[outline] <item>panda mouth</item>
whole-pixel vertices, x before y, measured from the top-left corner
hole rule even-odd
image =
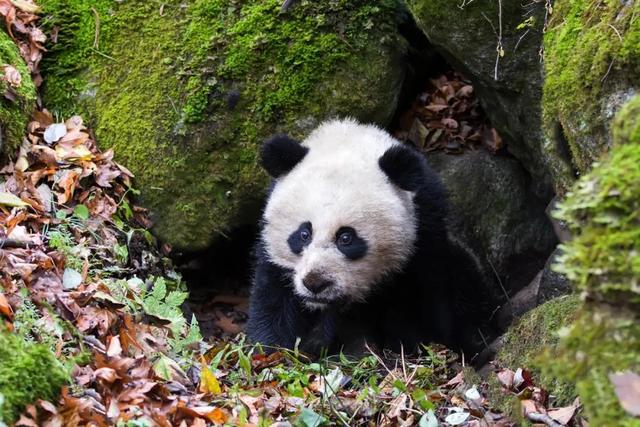
[[[333,299],[326,298],[314,296],[312,297],[305,297],[305,301],[316,304],[320,304],[325,305],[329,304],[333,302]]]

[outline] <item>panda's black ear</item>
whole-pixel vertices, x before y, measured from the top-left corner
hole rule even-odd
[[[415,150],[410,148],[399,145],[395,145],[387,150],[379,160],[379,165],[382,170],[395,185],[406,191],[417,191],[424,182],[426,174],[425,158]]]
[[[277,178],[284,174],[288,173],[292,169],[304,158],[308,151],[308,148],[303,146],[298,142],[285,135],[275,135],[263,143],[260,152],[260,161],[261,165],[272,178]]]

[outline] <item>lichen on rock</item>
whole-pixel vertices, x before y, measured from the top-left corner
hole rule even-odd
[[[4,94],[0,102],[0,128],[2,132],[0,142],[0,151],[10,155],[21,144],[28,120],[35,107],[36,101],[36,89],[27,66],[21,56],[15,43],[5,31],[0,31],[0,91]],[[11,85],[5,78],[5,66],[13,67],[20,75],[20,83]]]
[[[35,402],[39,399],[48,400],[56,399],[63,385],[69,381],[69,376],[51,351],[45,345],[27,343],[19,336],[8,332],[0,326],[0,423],[10,423],[16,421],[20,413],[27,405]]]
[[[58,40],[43,63],[45,102],[67,114],[80,112],[90,117],[102,147],[114,147],[120,161],[134,171],[144,204],[155,213],[156,231],[162,239],[184,250],[205,248],[215,233],[223,233],[256,213],[258,202],[267,180],[255,163],[258,142],[275,131],[286,131],[301,138],[321,119],[336,115],[348,115],[385,125],[391,119],[404,75],[402,61],[403,41],[397,30],[397,2],[390,0],[366,1],[296,2],[286,11],[281,11],[281,1],[213,1],[121,2],[113,0],[42,0],[48,26],[60,28]]]

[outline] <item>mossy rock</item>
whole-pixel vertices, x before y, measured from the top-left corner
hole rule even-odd
[[[35,107],[37,95],[35,86],[32,81],[30,72],[20,54],[17,45],[4,30],[0,30],[0,90],[4,94],[0,102],[0,152],[11,155],[16,148],[20,146],[23,139],[28,121]],[[12,86],[4,78],[4,69],[6,65],[12,66],[20,73],[21,81],[19,85]]]
[[[640,318],[636,312],[603,304],[592,303],[584,307],[579,318],[562,339],[558,351],[547,357],[544,366],[545,374],[573,384],[584,406],[584,414],[591,425],[604,426],[638,426],[639,420],[624,411],[619,402],[609,377],[611,373],[630,371],[640,373]]]
[[[543,386],[554,398],[554,405],[559,406],[570,403],[576,396],[575,390],[570,382],[559,380],[554,376],[546,374],[544,368],[546,361],[544,355],[555,352],[556,347],[560,339],[560,334],[565,328],[569,327],[576,318],[581,302],[577,295],[569,295],[550,300],[527,313],[513,325],[509,329],[503,338],[503,345],[498,354],[497,360],[500,365],[514,370],[518,368],[534,370],[537,384]]]
[[[626,413],[620,404],[609,378],[609,374],[627,371],[640,372],[640,135],[640,117],[637,113],[640,100],[637,96],[622,108],[613,122],[613,148],[578,181],[555,214],[565,222],[574,235],[572,240],[562,245],[563,254],[559,259],[556,269],[567,276],[583,294],[586,300],[579,317],[558,346],[558,352],[549,357],[545,366],[548,374],[574,383],[584,405],[586,416],[591,425],[624,426],[638,425],[638,419]]]
[[[612,144],[611,133],[611,122],[618,109],[634,95],[640,83],[640,20],[635,18],[640,12],[640,3],[612,0],[599,1],[591,0],[557,0],[554,4],[544,39],[545,84],[543,94],[543,121],[545,136],[544,148],[560,192],[568,189],[577,175],[587,172],[593,163]]]
[[[40,399],[55,401],[60,392],[62,386],[69,382],[69,376],[51,351],[45,345],[27,343],[19,336],[2,329],[0,335],[0,423],[10,423],[16,420],[26,405],[33,403]]]
[[[545,11],[543,2],[522,2],[514,0],[482,0],[453,2],[449,0],[406,0],[417,23],[434,47],[458,70],[471,80],[487,115],[506,143],[507,149],[519,159],[534,178],[534,190],[539,196],[548,197],[553,186],[541,146],[542,138],[541,125],[542,67],[539,54],[542,43],[542,30]],[[501,57],[498,52],[498,31],[501,35]]]
[[[599,162],[595,164],[593,170],[579,180],[555,213],[556,217],[566,223],[569,229],[575,236],[573,240],[561,246],[563,252],[555,269],[570,279],[580,291],[585,291],[589,299],[619,306],[628,305],[640,312],[640,133],[638,129],[640,122],[640,115],[636,115],[640,97],[636,97],[622,109],[617,118],[614,135],[621,144],[616,146]]]
[[[195,0],[187,1],[139,2],[108,0],[42,0],[45,26],[59,28],[57,43],[48,45],[50,51],[42,65],[45,80],[44,101],[64,117],[77,112],[89,118],[102,148],[114,147],[117,159],[133,171],[145,205],[153,212],[159,237],[181,249],[200,249],[207,246],[213,236],[254,218],[267,181],[256,162],[257,145],[271,133],[285,131],[301,138],[325,117],[347,115],[386,126],[392,117],[404,76],[404,42],[397,30],[398,4],[395,0],[361,1],[334,0],[326,2],[296,1],[285,11],[281,10],[282,0],[252,1]]]

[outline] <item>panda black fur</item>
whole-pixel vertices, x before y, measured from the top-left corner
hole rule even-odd
[[[299,337],[301,350],[317,354],[322,349],[359,353],[366,343],[375,348],[415,350],[420,343],[437,342],[474,352],[477,332],[481,324],[476,297],[481,280],[468,256],[448,240],[446,224],[447,206],[444,188],[421,154],[397,141],[376,126],[362,125],[348,119],[325,122],[301,144],[281,135],[266,141],[261,150],[261,164],[273,178],[261,224],[261,235],[256,247],[256,257],[247,333],[250,340],[266,345],[293,348]]]

